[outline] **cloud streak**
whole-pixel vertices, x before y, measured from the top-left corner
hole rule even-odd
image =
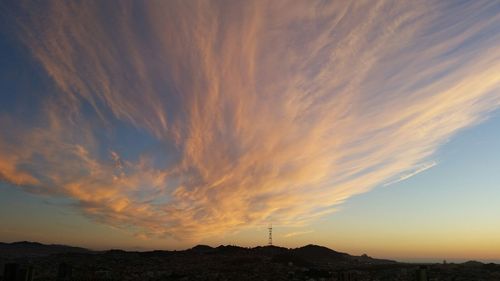
[[[348,198],[395,178],[403,180],[429,162],[438,147],[461,129],[477,124],[500,105],[500,30],[500,14],[489,13],[499,5],[495,2],[482,1],[453,5],[432,2],[403,3],[399,1],[313,2],[285,1],[153,1],[145,3],[49,2],[46,7],[33,7],[27,3],[19,4],[26,16],[18,23],[20,37],[60,90],[45,100],[42,121],[17,128],[2,125],[2,136],[11,129],[11,138],[0,138],[0,177],[29,191],[72,199],[85,215],[107,224],[131,229],[143,236],[170,236],[196,239],[271,221],[276,224],[303,225],[329,212]],[[132,142],[139,142],[142,132],[169,150],[139,151],[128,159],[126,149],[118,149],[119,139],[107,133],[124,124],[133,128]],[[15,115],[1,118],[5,125]]]
[[[283,235],[283,237],[287,238],[303,235],[308,234],[314,232],[313,230],[304,230],[306,231],[301,231],[286,233],[288,234]]]
[[[385,184],[384,185],[384,186],[388,186],[405,180],[410,178],[435,166],[437,165],[437,162],[429,162],[431,163],[426,163],[422,165],[423,166],[417,168],[413,171],[409,173],[401,175],[396,179]]]

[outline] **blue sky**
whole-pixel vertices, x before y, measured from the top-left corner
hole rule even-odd
[[[385,187],[378,187],[367,193],[351,198],[335,213],[297,231],[296,242],[286,237],[287,228],[275,227],[275,243],[294,247],[309,243],[323,244],[335,249],[356,254],[364,253],[407,261],[462,261],[471,259],[498,262],[498,258],[494,254],[500,243],[495,237],[500,236],[500,229],[495,222],[500,215],[498,182],[500,182],[500,136],[497,129],[500,125],[500,115],[495,112],[489,120],[473,128],[463,131],[441,147],[437,153],[438,165],[407,180]],[[5,223],[0,234],[6,241],[35,240],[50,243],[67,243],[101,249],[124,247],[130,249],[147,249],[147,246],[141,246],[124,232],[91,221],[60,202],[22,192],[17,187],[3,183],[0,187],[0,218]],[[457,255],[452,251],[437,248],[431,253],[423,252],[416,255],[410,250],[406,253],[398,247],[424,246],[433,241],[445,239],[453,243],[469,243],[463,236],[477,239],[477,232],[481,232],[487,243],[475,253]],[[258,227],[247,232],[227,237],[222,241],[207,241],[213,245],[219,243],[231,243],[241,235],[248,246],[266,244],[266,227]],[[101,242],[103,236],[118,236],[129,243]],[[386,246],[387,236],[395,245]],[[484,250],[489,252],[487,256],[481,256]],[[179,250],[190,245],[180,245]],[[377,240],[385,243],[372,243]],[[403,239],[404,246],[399,245]]]
[[[290,247],[316,243],[347,252],[406,260],[467,259],[498,260],[500,229],[494,222],[500,215],[498,200],[499,164],[500,48],[500,6],[496,1],[454,2],[431,1],[402,3],[387,1],[344,3],[269,1],[240,3],[171,1],[158,3],[106,2],[77,3],[50,1],[41,6],[21,1],[1,4],[2,26],[0,30],[0,215],[5,225],[0,232],[0,240],[30,240],[105,248],[148,249],[157,248],[182,249],[197,243],[256,245],[265,243],[265,227],[272,222],[278,244]]]

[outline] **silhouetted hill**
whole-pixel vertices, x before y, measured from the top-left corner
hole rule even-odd
[[[345,253],[338,252],[330,249],[326,247],[309,244],[309,245],[303,247],[292,249],[291,253],[305,260],[324,261],[334,262],[335,261],[344,261],[348,259],[349,255]]]
[[[72,276],[62,280],[82,281],[89,280],[111,281],[120,280],[138,281],[183,280],[237,280],[241,281],[252,280],[320,280],[324,278],[328,280],[397,280],[406,281],[415,280],[416,273],[424,268],[434,280],[450,280],[449,275],[465,277],[457,280],[500,280],[500,265],[471,261],[460,264],[427,264],[423,267],[419,264],[398,263],[394,261],[372,258],[366,255],[354,256],[317,245],[312,245],[291,249],[275,246],[260,246],[252,248],[229,245],[222,245],[215,248],[207,245],[198,245],[190,249],[178,251],[155,250],[146,252],[117,250],[99,251],[91,251],[83,248],[60,245],[48,245],[32,242],[17,242],[15,243],[0,243],[0,264],[15,263],[21,266],[32,265],[36,276],[35,281],[58,280],[60,264],[66,264]]]
[[[338,252],[326,247],[311,244],[303,247],[291,249],[275,246],[259,246],[252,248],[248,248],[232,245],[221,245],[215,248],[207,245],[198,245],[188,250],[176,251],[171,251],[159,250],[142,252],[128,251],[117,249],[113,249],[101,252],[95,252],[84,248],[61,245],[47,245],[35,242],[24,242],[4,243],[0,243],[0,257],[14,258],[19,257],[40,257],[57,254],[69,254],[76,255],[80,254],[99,253],[109,258],[142,256],[140,257],[160,257],[183,256],[188,257],[194,254],[199,255],[221,255],[238,259],[245,257],[269,258],[275,262],[286,264],[291,262],[297,265],[308,265],[312,263],[316,263],[343,264],[347,263],[368,264],[383,264],[394,263],[393,261],[387,260],[374,259],[365,255],[361,256],[352,256],[346,253]]]
[[[4,243],[0,242],[0,257],[27,257],[46,256],[54,254],[73,253],[91,253],[92,251],[84,248],[62,245],[53,244],[51,245],[42,244],[37,242],[21,241],[22,242]]]
[[[241,255],[255,255],[272,257],[276,260],[285,261],[294,261],[298,263],[306,263],[306,261],[325,262],[336,262],[352,260],[365,263],[372,263],[372,261],[384,262],[393,262],[391,261],[374,259],[365,255],[358,257],[335,251],[326,247],[311,244],[300,248],[291,249],[275,246],[259,246],[252,248],[248,248],[232,245],[221,245],[215,248],[207,245],[198,245],[190,249],[182,251],[168,251],[160,250],[141,252],[141,256],[168,256],[176,254],[185,254],[189,255],[189,253],[206,254]],[[27,257],[44,256],[56,254],[77,254],[98,253],[84,248],[62,245],[48,245],[35,242],[21,241],[23,242],[3,243],[0,242],[0,257]],[[126,255],[139,252],[131,252],[118,249],[112,249],[101,253],[109,256]]]
[[[206,245],[197,245],[190,249],[190,251],[191,251],[199,253],[203,253],[212,252],[214,251],[214,248],[210,246]]]
[[[289,251],[289,249],[272,245],[270,246],[259,246],[252,248],[251,249],[252,252],[264,255],[273,256],[275,255],[284,253]]]
[[[248,248],[240,247],[241,246],[227,245],[221,245],[215,248],[215,249],[217,253],[229,254],[236,253],[241,253],[249,250]]]
[[[484,264],[481,262],[472,260],[470,261],[469,261],[462,263],[464,266],[473,267],[482,267]]]
[[[350,261],[351,256],[347,254],[338,252],[325,247],[310,244],[306,246],[298,248],[292,249],[281,248],[274,254],[272,259],[274,262],[285,263],[287,264],[290,263],[300,266],[309,266],[313,263],[326,263],[330,264],[337,263],[345,263]]]

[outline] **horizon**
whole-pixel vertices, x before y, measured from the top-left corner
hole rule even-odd
[[[116,248],[111,248],[95,249],[83,247],[76,245],[54,244],[48,244],[35,241],[20,241],[4,242],[0,241],[0,243],[14,244],[15,243],[34,243],[51,246],[65,246],[82,248],[90,251],[97,252],[116,251],[114,250],[129,252],[141,252],[164,251],[187,251],[199,246],[207,246],[213,249],[220,247],[226,247],[230,246],[234,247],[238,247],[246,249],[253,249],[261,247],[274,247],[287,249],[291,250],[311,246],[325,247],[325,246],[314,244],[309,244],[296,247],[284,247],[277,245],[266,245],[244,246],[233,244],[208,245],[204,244],[198,244],[188,248],[180,249],[146,249],[138,247],[126,249]],[[387,258],[372,256],[366,253],[359,254],[355,255],[351,253],[344,252],[337,249],[326,247],[327,248],[334,251],[354,256],[368,255],[369,257],[377,259],[387,259],[402,263],[427,264],[441,264],[445,262],[448,264],[458,263],[457,264],[473,261],[481,262],[485,264],[489,263],[500,264],[500,260],[480,260],[463,258],[441,259],[435,257],[423,258],[401,257],[391,258]]]
[[[274,243],[290,249],[314,243],[344,253],[396,260],[457,261],[475,260],[500,262],[500,168],[500,3],[496,1],[376,1],[342,2],[244,1],[68,2],[51,0],[43,3],[4,1],[0,7],[0,241],[35,241],[97,249],[187,249],[195,245],[241,245],[248,248],[267,244],[267,226],[272,224]]]

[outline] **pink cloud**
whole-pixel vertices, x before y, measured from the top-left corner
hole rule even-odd
[[[303,225],[328,212],[348,198],[395,178],[403,179],[429,161],[437,148],[459,130],[478,123],[499,106],[500,67],[496,62],[500,57],[498,35],[449,56],[448,51],[462,46],[475,35],[500,23],[498,15],[473,22],[489,6],[472,3],[457,12],[464,20],[430,30],[440,17],[452,17],[439,4],[376,2],[294,3],[280,1],[233,3],[223,6],[216,2],[189,1],[146,2],[143,19],[136,19],[129,4],[108,12],[113,24],[98,14],[104,10],[94,2],[54,2],[43,11],[31,11],[29,20],[20,24],[24,41],[62,93],[56,100],[48,100],[43,122],[20,130],[14,136],[19,142],[0,141],[0,175],[3,180],[21,185],[37,186],[47,194],[72,198],[83,213],[101,222],[119,227],[140,229],[139,236],[170,236],[196,239],[270,221],[290,225]],[[168,168],[156,166],[145,154],[137,161],[127,160],[114,150],[104,157],[100,155],[99,128],[107,128],[111,116],[148,133],[165,146],[173,145],[182,157]],[[84,100],[93,106],[101,127],[88,120],[80,108]],[[159,197],[166,198],[161,204],[153,201]],[[147,25],[147,33],[138,32]]]

